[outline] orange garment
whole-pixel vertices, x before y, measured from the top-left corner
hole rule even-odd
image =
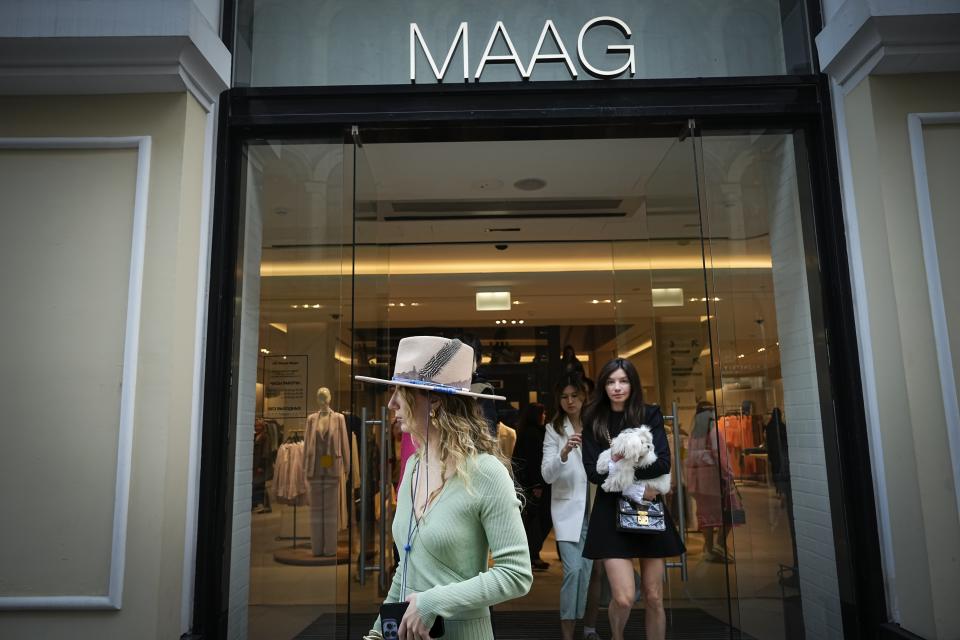
[[[718,422],[720,430],[724,437],[728,455],[730,459],[730,465],[736,476],[741,477],[745,475],[752,476],[758,473],[757,459],[742,456],[742,450],[755,447],[755,440],[752,416],[729,415],[721,418]]]

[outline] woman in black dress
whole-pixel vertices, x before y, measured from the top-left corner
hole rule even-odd
[[[608,610],[612,632],[612,640],[621,640],[635,599],[634,558],[639,558],[645,613],[646,637],[652,640],[665,639],[666,621],[663,606],[662,589],[666,558],[680,555],[686,550],[667,512],[666,517],[666,530],[660,534],[626,533],[615,530],[615,515],[620,492],[608,493],[598,487],[584,547],[584,557],[601,560],[611,588],[611,600]],[[601,486],[607,475],[598,473],[596,467],[598,456],[623,429],[645,425],[651,429],[658,461],[649,466],[635,471],[635,478],[640,481],[657,477],[670,472],[670,453],[662,415],[658,405],[644,405],[637,369],[626,359],[617,358],[607,363],[600,371],[592,399],[584,410],[582,442],[583,463],[589,481]],[[644,499],[653,500],[658,496],[649,486],[644,493]]]

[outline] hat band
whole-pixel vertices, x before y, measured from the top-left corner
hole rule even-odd
[[[398,376],[394,376],[390,379],[395,382],[400,382],[414,384],[418,386],[424,386],[443,393],[454,394],[459,393],[470,390],[432,381],[407,378]]]

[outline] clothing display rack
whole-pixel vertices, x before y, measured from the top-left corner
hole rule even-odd
[[[275,537],[275,541],[292,541],[291,548],[296,548],[298,539],[297,532],[297,505],[295,501],[292,506],[293,508],[293,535],[289,536],[279,535]],[[284,441],[284,444],[290,443],[303,442],[304,427],[289,430],[289,434]]]

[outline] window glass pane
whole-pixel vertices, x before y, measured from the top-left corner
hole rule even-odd
[[[348,241],[351,235],[351,200],[345,186],[343,145],[339,141],[327,143],[250,143],[246,149],[242,260],[245,269],[241,296],[237,417],[237,480],[233,535],[234,566],[249,566],[249,590],[233,593],[231,607],[247,607],[247,636],[250,640],[298,637],[334,638],[339,614],[345,612],[350,512],[351,461],[355,448],[345,411],[349,406],[349,323],[344,311],[351,269]],[[242,584],[235,568],[231,584]]]
[[[700,521],[703,537],[737,566],[731,593],[734,625],[754,638],[778,638],[827,637],[842,636],[836,564],[824,449],[824,424],[833,417],[825,362],[816,251],[812,246],[812,218],[806,168],[807,159],[801,135],[758,132],[750,135],[705,135],[700,141],[701,182],[707,270],[704,274],[711,319],[715,385],[712,392],[719,428],[711,444],[727,456],[719,471],[723,511],[719,527]]]
[[[693,0],[669,2],[635,1],[520,3],[511,0],[465,3],[406,0],[391,2],[367,0],[239,0],[234,77],[237,86],[405,85],[411,81],[411,45],[416,82],[433,84],[439,71],[445,82],[483,81],[554,80],[591,80],[597,77],[632,79],[752,76],[810,73],[804,6],[800,0],[751,0],[739,3],[705,3]],[[604,16],[616,18],[617,22],[590,22]]]

